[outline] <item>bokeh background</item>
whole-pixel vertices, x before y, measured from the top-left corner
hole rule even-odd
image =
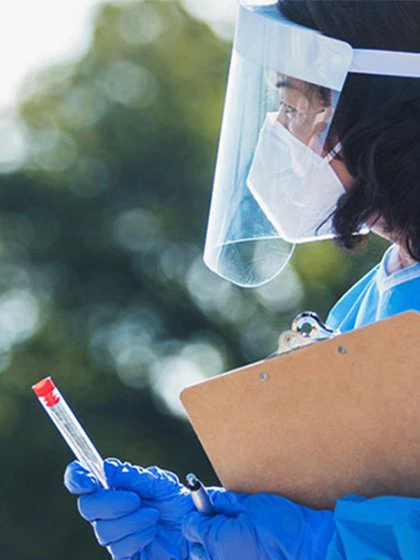
[[[89,39],[77,57],[63,63],[55,60],[27,76],[12,101],[0,114],[0,555],[11,560],[105,560],[109,554],[97,545],[89,526],[77,514],[75,501],[62,486],[63,469],[72,456],[31,393],[31,385],[46,375],[52,375],[83,422],[102,453],[146,465],[155,464],[175,470],[181,477],[193,469],[207,484],[217,481],[178,403],[178,393],[185,385],[264,357],[275,349],[278,335],[302,309],[313,309],[325,318],[334,301],[381,257],[385,244],[372,238],[366,252],[353,256],[339,252],[331,242],[299,248],[289,268],[267,287],[243,291],[217,278],[202,265],[202,251],[230,52],[234,2],[144,0],[108,3],[96,2],[91,18]],[[34,49],[24,32],[18,38],[22,53]],[[19,18],[30,28],[30,13],[22,11]]]

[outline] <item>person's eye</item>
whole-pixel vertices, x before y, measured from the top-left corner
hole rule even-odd
[[[298,113],[297,109],[287,104],[282,101],[281,104],[281,109],[285,115],[290,116],[296,115]]]

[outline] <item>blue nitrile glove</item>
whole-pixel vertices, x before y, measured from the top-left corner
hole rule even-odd
[[[197,513],[192,513],[185,518],[183,525],[183,532],[190,544],[190,560],[324,560],[334,533],[333,512],[312,510],[294,503],[282,497],[270,494],[245,495],[226,492],[220,489],[210,489],[209,493],[218,514],[210,517]]]
[[[92,523],[98,541],[102,546],[106,546],[115,559],[134,560],[186,560],[188,556],[188,545],[181,531],[183,517],[194,509],[189,491],[182,485],[174,474],[155,467],[145,469],[110,458],[104,462],[105,474],[111,490],[103,490],[94,478],[76,460],[67,467],[65,475],[65,485],[72,494],[82,494],[79,498],[79,510],[83,518]]]

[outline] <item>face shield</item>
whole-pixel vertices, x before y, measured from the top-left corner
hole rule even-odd
[[[340,150],[339,139],[334,137],[334,116],[347,75],[349,71],[365,73],[420,76],[419,55],[408,53],[392,53],[385,51],[356,51],[347,43],[324,36],[316,31],[294,24],[280,15],[275,5],[257,5],[243,1],[240,7],[234,43],[204,255],[206,266],[224,278],[242,287],[255,287],[270,281],[287,265],[296,244],[335,237],[331,219],[339,199],[345,190],[331,163]],[[395,54],[401,64],[395,74]]]

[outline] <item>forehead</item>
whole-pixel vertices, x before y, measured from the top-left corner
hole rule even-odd
[[[301,80],[282,74],[277,74],[276,87],[280,89],[290,90],[302,93],[308,97],[314,95],[318,91],[318,87],[305,81]]]

